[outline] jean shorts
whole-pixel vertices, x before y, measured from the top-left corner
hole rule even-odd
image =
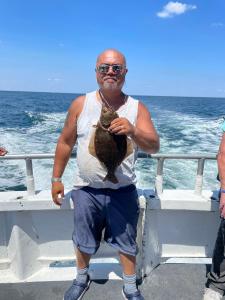
[[[138,196],[136,188],[134,185],[130,185],[115,190],[106,188],[102,189],[97,189],[90,187],[84,187],[77,190],[73,190],[71,196],[74,203],[74,230],[72,238],[75,245],[80,251],[89,254],[95,254],[99,247],[101,242],[103,229],[105,229],[104,234],[104,239],[107,243],[121,252],[127,254],[134,256],[137,254],[137,246],[136,241],[137,229],[137,225],[139,213],[139,207]]]

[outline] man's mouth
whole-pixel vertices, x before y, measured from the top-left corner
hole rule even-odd
[[[117,78],[113,77],[106,77],[102,80],[112,82],[116,82],[117,80]]]

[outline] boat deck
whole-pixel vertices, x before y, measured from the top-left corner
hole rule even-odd
[[[204,284],[206,279],[206,274],[210,267],[209,265],[197,264],[163,264],[154,269],[154,270],[144,281],[140,287],[146,300],[201,300],[204,288]],[[8,299],[13,300],[62,300],[64,291],[69,287],[70,283],[65,281],[61,282],[20,283],[0,284],[0,300],[4,300]],[[92,282],[89,289],[83,298],[83,300],[118,300],[123,299],[121,294],[122,280],[97,280]]]

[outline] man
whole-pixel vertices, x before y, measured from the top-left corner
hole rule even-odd
[[[8,152],[4,147],[0,147],[0,156],[3,156],[7,154]]]
[[[61,181],[61,176],[70,157],[73,146],[77,141],[77,160],[78,170],[72,195],[74,203],[74,227],[73,240],[76,250],[77,276],[72,285],[65,293],[64,300],[80,300],[88,288],[90,281],[88,273],[88,268],[91,255],[95,253],[100,245],[102,230],[105,229],[104,238],[110,245],[118,250],[123,270],[124,287],[122,291],[124,299],[137,300],[144,300],[136,285],[136,275],[135,271],[136,265],[135,257],[137,252],[136,241],[136,229],[139,211],[137,191],[135,187],[136,179],[134,172],[134,168],[137,146],[149,153],[156,153],[159,149],[159,139],[148,111],[142,103],[124,94],[122,89],[127,71],[125,56],[115,49],[109,49],[98,55],[96,66],[96,74],[99,90],[79,97],[71,104],[63,129],[56,148],[52,182],[52,199],[58,205],[62,204],[58,195],[64,196],[64,187]],[[99,160],[90,153],[90,143],[103,106],[110,110],[117,111],[119,118],[114,119],[107,130],[114,136],[126,135],[133,145],[133,152],[124,159],[114,173],[119,183],[114,183],[106,179],[106,170]]]
[[[212,261],[212,265],[211,270],[208,275],[208,279],[206,285],[207,287],[204,294],[203,300],[218,300],[222,299],[225,289],[225,261],[224,257],[225,245],[225,133],[223,134],[222,139],[220,145],[217,157],[219,176],[221,186],[220,193],[220,201],[219,210],[220,208],[221,221],[216,241]],[[225,132],[225,121],[222,128],[224,132]]]

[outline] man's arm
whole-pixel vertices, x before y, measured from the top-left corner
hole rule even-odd
[[[219,176],[221,185],[221,189],[225,190],[225,132],[222,137],[217,157],[217,161],[219,173]],[[220,201],[220,211],[221,217],[225,218],[225,193],[222,192],[221,194]]]
[[[159,137],[154,127],[150,114],[148,110],[144,105],[143,103],[139,102],[137,121],[135,128],[134,126],[133,134],[131,134],[131,136],[135,143],[143,150],[151,154],[159,151],[160,144],[159,141]]]
[[[110,131],[116,134],[125,134],[131,137],[138,146],[143,150],[151,154],[159,151],[160,144],[158,135],[154,127],[150,114],[148,110],[143,103],[139,102],[137,119],[136,126],[132,125],[126,118],[118,118],[112,121],[111,125],[109,128]]]
[[[52,177],[55,178],[61,178],[72,152],[75,143],[77,138],[77,120],[82,109],[83,108],[84,96],[80,96],[72,103],[68,111],[63,130],[62,131],[57,144],[55,154],[53,170]],[[57,205],[61,205],[59,198],[60,193],[62,198],[64,195],[64,185],[60,181],[52,183],[52,196],[53,200]]]

